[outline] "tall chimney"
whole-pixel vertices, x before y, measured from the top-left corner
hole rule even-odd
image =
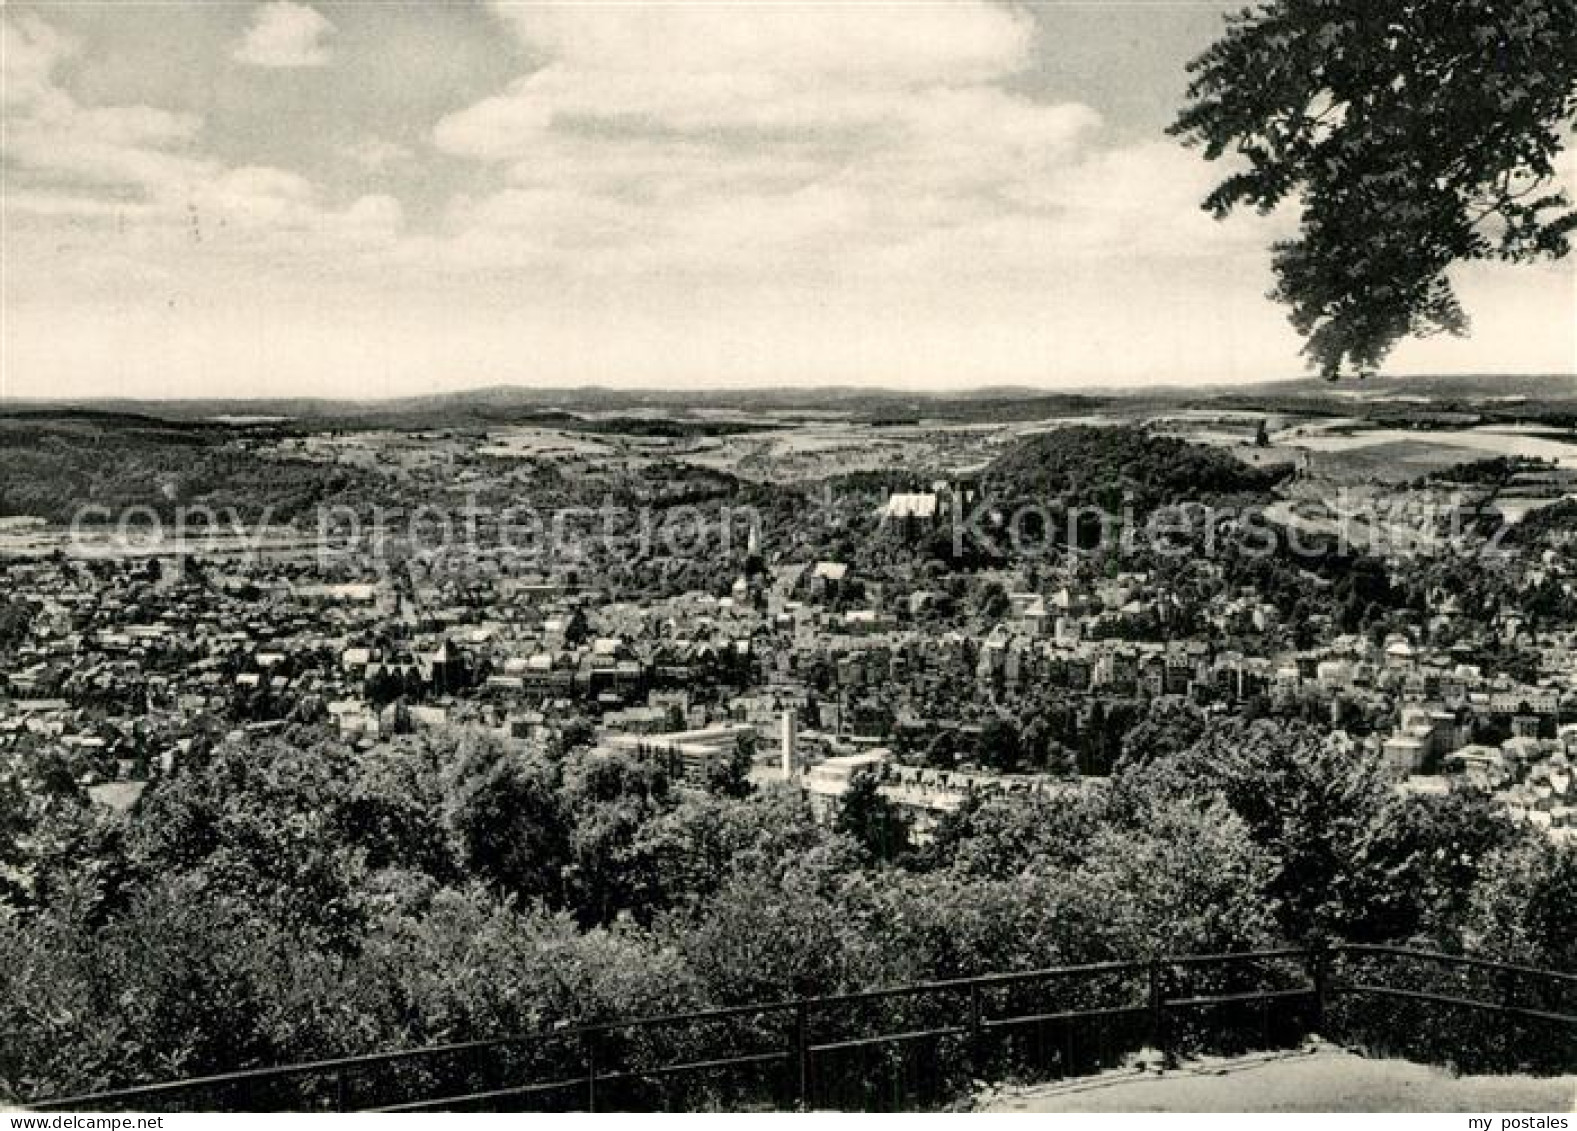
[[[783,777],[786,782],[794,782],[798,780],[797,735],[797,719],[795,711],[791,708],[782,711],[780,722],[780,752]]]

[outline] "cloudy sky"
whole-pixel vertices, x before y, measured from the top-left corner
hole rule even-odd
[[[1161,133],[1180,101],[1184,64],[1213,38],[1227,4],[1154,0],[1022,4],[870,2],[644,3],[386,2],[11,2],[3,4],[4,330],[0,392],[7,396],[378,395],[491,384],[744,385],[850,383],[944,387],[1018,383],[1061,387],[1265,379],[1299,374],[1298,343],[1271,302],[1266,244],[1285,228],[1285,217],[1212,222],[1196,205],[1217,174]],[[1573,371],[1576,292],[1571,264],[1541,269],[1472,268],[1458,278],[1476,326],[1471,339],[1408,344],[1395,355],[1396,371]]]

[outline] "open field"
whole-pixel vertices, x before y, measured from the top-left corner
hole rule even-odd
[[[543,427],[512,427],[491,433],[487,437],[488,443],[478,449],[479,454],[508,458],[559,459],[577,456],[605,456],[614,453],[613,446],[599,439]]]
[[[1481,457],[1464,448],[1436,443],[1426,439],[1381,440],[1371,445],[1336,449],[1320,448],[1302,448],[1309,453],[1308,465],[1312,475],[1344,483],[1372,481],[1389,484],[1404,483]]]
[[[1348,431],[1323,431],[1308,433],[1289,440],[1292,444],[1312,451],[1348,454],[1357,451],[1366,451],[1382,445],[1401,444],[1460,453],[1463,460],[1507,456],[1552,460],[1564,468],[1577,468],[1577,437],[1565,438],[1554,432],[1540,434],[1521,429],[1498,427],[1416,431],[1403,429],[1367,429]]]

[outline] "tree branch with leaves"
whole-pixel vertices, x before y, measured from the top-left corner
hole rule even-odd
[[[1466,333],[1469,323],[1447,273],[1454,264],[1478,260],[1525,262],[1566,256],[1577,218],[1567,194],[1551,186],[1577,114],[1577,0],[1271,0],[1228,17],[1225,34],[1191,65],[1187,104],[1169,131],[1214,160],[1233,155],[1244,167],[1219,183],[1202,205],[1219,219],[1246,205],[1265,214],[1294,199],[1300,211],[1300,234],[1273,246],[1274,298],[1288,306],[1309,362],[1328,378],[1374,372],[1403,337]]]

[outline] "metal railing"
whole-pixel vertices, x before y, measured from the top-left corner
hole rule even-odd
[[[1011,1069],[1068,1076],[1096,1070],[1116,1056],[1147,1045],[1167,1056],[1203,1048],[1270,1049],[1324,1029],[1337,999],[1390,999],[1565,1027],[1577,1025],[1577,975],[1436,952],[1384,946],[1348,945],[1179,956],[1002,973],[865,991],[605,1022],[235,1072],[33,1101],[34,1110],[316,1110],[427,1111],[539,1106],[551,1110],[640,1109],[669,1106],[901,1106],[938,1097],[970,1075]],[[1494,976],[1494,997],[1470,995],[1462,973]],[[1419,968],[1453,971],[1449,986],[1430,985]],[[1413,963],[1409,978],[1386,967]]]

